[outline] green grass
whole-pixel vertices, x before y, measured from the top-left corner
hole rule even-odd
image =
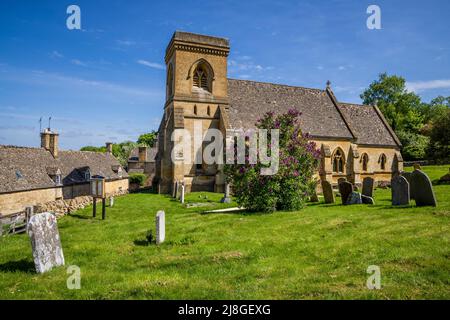
[[[271,214],[201,214],[205,210],[227,206],[217,203],[222,195],[209,193],[197,193],[186,196],[187,203],[202,202],[208,206],[187,208],[167,196],[148,194],[132,194],[116,199],[115,208],[108,208],[106,221],[91,218],[91,207],[60,219],[58,223],[67,266],[76,265],[81,268],[81,290],[68,290],[66,268],[60,267],[41,275],[35,274],[29,239],[26,235],[4,237],[0,239],[0,299],[266,299],[450,299],[450,226],[450,185],[435,186],[438,208],[426,207],[394,208],[390,206],[390,189],[375,191],[376,206],[357,205],[351,206],[312,204],[299,212],[279,212]],[[159,246],[146,243],[146,234],[154,228],[154,216],[160,208],[166,211],[166,242]],[[381,269],[381,290],[368,290],[366,286],[368,265],[378,265]],[[448,167],[424,167],[434,181],[448,171]],[[208,199],[198,198],[206,195]]]

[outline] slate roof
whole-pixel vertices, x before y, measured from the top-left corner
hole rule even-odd
[[[59,151],[58,158],[54,159],[50,152],[42,148],[34,148],[0,145],[0,193],[12,192],[55,187],[55,182],[51,179],[50,175],[54,173],[59,169],[62,175],[63,184],[67,185],[86,182],[84,178],[84,172],[89,169],[91,176],[96,175],[104,176],[108,180],[120,179],[119,173],[113,171],[113,166],[120,165],[116,158],[110,154],[84,151]],[[122,170],[122,178],[128,177],[126,171]]]
[[[255,122],[266,113],[270,111],[277,113],[285,113],[290,109],[295,109],[301,112],[300,124],[303,132],[308,133],[314,137],[329,137],[349,139],[353,139],[352,134],[348,128],[337,107],[326,90],[298,87],[276,84],[242,80],[228,79],[228,91],[230,103],[229,113],[230,125],[235,128],[242,128],[246,129],[254,127]]]
[[[356,144],[395,146],[400,146],[401,144],[395,134],[385,120],[381,113],[373,106],[344,103],[339,102],[339,107],[345,116],[357,138]]]

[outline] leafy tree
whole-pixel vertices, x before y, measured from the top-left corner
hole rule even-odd
[[[431,130],[430,137],[431,141],[429,151],[430,156],[434,158],[441,159],[450,159],[450,110],[448,107],[441,117],[440,117],[433,122],[433,126]]]
[[[412,92],[408,92],[406,88],[406,82],[404,78],[395,75],[389,76],[385,73],[379,74],[379,79],[371,83],[369,87],[360,96],[364,103],[370,105],[377,105],[391,126],[396,132],[402,130],[418,133],[423,124],[423,118],[420,111],[421,101],[419,96]]]
[[[313,176],[317,169],[320,157],[320,151],[316,147],[315,143],[308,140],[308,136],[302,134],[299,125],[299,113],[291,109],[288,113],[275,117],[271,111],[256,123],[256,127],[262,129],[279,129],[279,168],[277,173],[273,175],[260,175],[260,169],[267,166],[260,163],[254,164],[248,163],[248,156],[245,164],[234,164],[225,166],[225,173],[228,181],[232,184],[235,197],[238,204],[250,210],[268,212],[276,210],[296,210],[302,208],[315,187]],[[268,137],[268,141],[272,141],[272,137]]]
[[[131,153],[131,152],[138,144],[134,142],[130,141],[127,141],[116,144],[113,144],[112,154],[113,152],[113,154],[124,168],[126,168],[128,163],[128,159]],[[107,151],[105,146],[100,147],[90,146],[85,146],[80,149],[80,151],[88,151],[99,152],[103,153]]]
[[[85,146],[80,149],[80,151],[84,151],[99,152],[106,152],[106,147],[104,146],[100,147],[90,146]]]
[[[412,132],[408,131],[397,131],[396,133],[399,139],[402,144],[402,154],[405,160],[409,161],[414,160],[420,160],[426,158],[427,150],[429,146],[430,138],[426,136]]]
[[[157,133],[156,131],[152,131],[152,132],[140,135],[137,141],[138,144],[145,145],[149,147],[153,147],[156,141],[157,137]]]

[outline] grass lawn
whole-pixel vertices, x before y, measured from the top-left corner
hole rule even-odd
[[[390,190],[377,189],[375,193],[376,206],[358,205],[351,206],[312,204],[299,212],[279,212],[271,214],[234,213],[230,214],[202,214],[204,210],[227,206],[217,203],[222,195],[210,193],[193,193],[186,196],[187,203],[204,203],[201,207],[186,208],[168,196],[149,194],[132,194],[115,199],[115,207],[107,209],[107,220],[92,219],[90,207],[60,219],[58,223],[67,266],[76,265],[81,268],[81,290],[68,290],[66,268],[60,267],[41,275],[35,274],[29,238],[25,235],[0,237],[0,299],[269,299],[450,299],[450,185],[434,186],[438,201],[438,208],[424,207],[395,208],[390,205]],[[159,246],[146,242],[147,231],[154,230],[155,213],[161,209],[166,211],[166,242]],[[381,290],[368,290],[365,283],[369,275],[366,271],[369,265],[378,265],[381,270]],[[448,172],[448,166],[423,168],[433,181]]]

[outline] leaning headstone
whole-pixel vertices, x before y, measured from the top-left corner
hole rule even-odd
[[[417,206],[437,206],[437,203],[433,188],[432,189],[432,184],[429,178],[423,171],[419,170],[415,170],[412,174],[412,182],[414,193],[414,199]]]
[[[112,195],[109,200],[111,200],[109,202],[109,206],[112,207],[114,206],[114,198]]]
[[[183,204],[184,204],[185,192],[185,187],[183,183],[181,186],[180,202]]]
[[[358,204],[362,204],[362,200],[361,195],[359,192],[352,191],[354,192],[351,192],[347,200],[346,204],[349,205]]]
[[[322,184],[322,188],[324,197],[325,203],[329,204],[330,203],[335,203],[335,198],[331,183],[329,181],[323,180],[321,184]]]
[[[375,203],[374,199],[371,197],[361,194],[361,199],[363,204],[367,204],[374,205]]]
[[[342,181],[344,182],[339,183],[338,188],[339,186],[339,192],[341,196],[342,202],[343,205],[347,204],[347,201],[350,195],[353,191],[353,186],[351,183],[347,181]]]
[[[221,200],[220,202],[223,203],[229,203],[231,202],[230,193],[230,186],[227,182],[225,185],[225,189],[224,196]]]
[[[29,236],[30,236],[34,261],[37,273],[43,273],[48,271],[55,267],[64,265],[64,257],[57,225],[56,217],[52,214],[48,212],[37,214],[31,217],[29,223]]]
[[[163,211],[158,211],[156,215],[156,244],[158,245],[165,241],[165,212]]]
[[[363,179],[362,194],[368,197],[373,197],[374,185],[374,179],[370,177],[366,177]]]
[[[392,204],[393,206],[404,205],[409,205],[410,199],[410,187],[409,183],[405,177],[403,176],[395,176],[391,181]]]

